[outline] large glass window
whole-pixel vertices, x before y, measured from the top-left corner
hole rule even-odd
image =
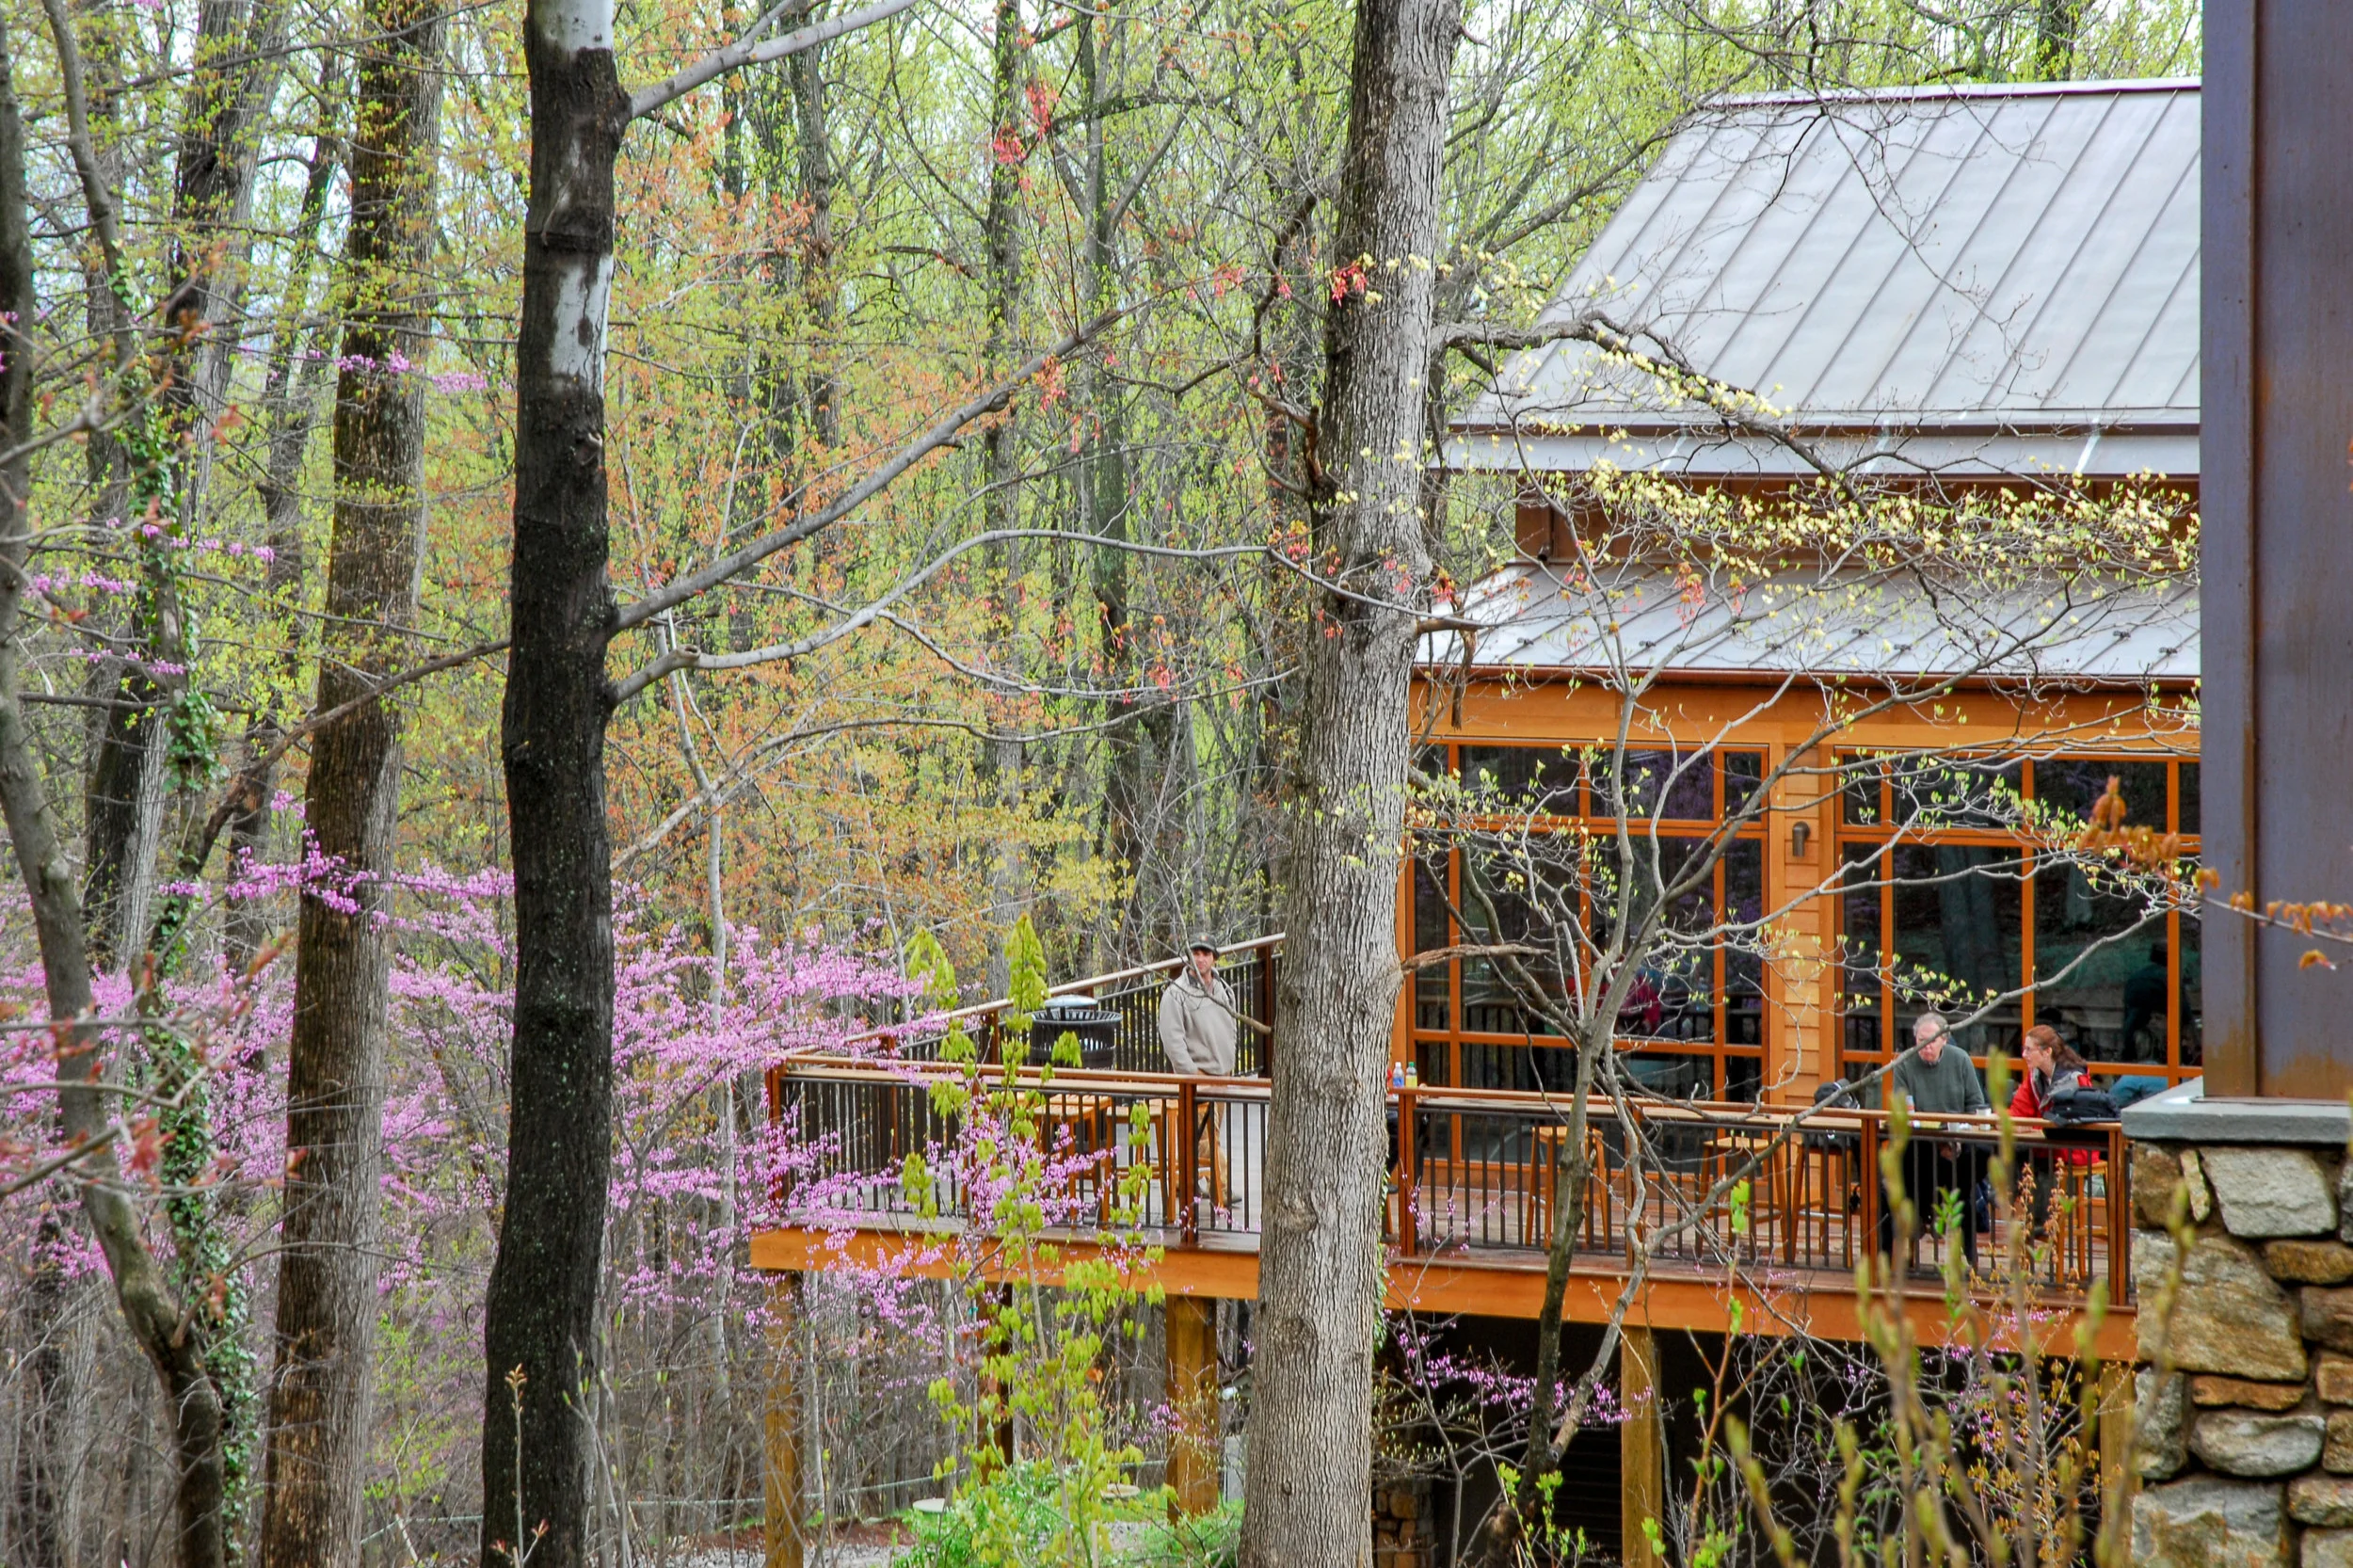
[[[1428,953],[1447,948],[1450,943],[1449,896],[1445,882],[1449,871],[1447,857],[1422,856],[1415,862],[1414,924],[1416,954]],[[1452,1027],[1450,990],[1446,965],[1436,965],[1417,970],[1415,979],[1416,1027],[1417,1031],[1447,1031]]]
[[[1682,1097],[1756,1097],[1762,1082],[1767,977],[1754,942],[1719,940],[1726,922],[1754,922],[1764,914],[1764,844],[1761,826],[1746,825],[1711,856],[1707,830],[1752,801],[1767,769],[1764,752],[1748,748],[1707,752],[1630,749],[1619,758],[1605,748],[1482,745],[1454,748],[1468,811],[1535,831],[1534,849],[1458,851],[1431,856],[1415,871],[1414,931],[1418,951],[1443,946],[1444,920],[1425,914],[1450,877],[1468,942],[1513,941],[1544,951],[1519,964],[1549,989],[1572,984],[1579,944],[1606,939],[1618,921],[1657,916],[1666,936],[1634,977],[1617,1017],[1625,1070],[1657,1092]],[[1558,1090],[1569,1083],[1575,1058],[1497,962],[1471,958],[1425,970],[1416,977],[1416,1058],[1425,1080],[1473,1087]],[[1618,803],[1624,802],[1629,844],[1620,845]]]
[[[1996,1046],[2014,1054],[2025,1028],[2047,1023],[2090,1063],[2110,1073],[2178,1078],[2197,1071],[2201,1054],[2197,1005],[2199,931],[2196,916],[2151,911],[2151,899],[2109,867],[2037,847],[2070,840],[2115,778],[2129,822],[2183,834],[2185,853],[2195,856],[2199,801],[2198,764],[2170,759],[2062,757],[1994,763],[1902,758],[1849,760],[1840,834],[1847,887],[1841,902],[1840,1037],[1845,1059],[1855,1068],[1884,1061],[1925,1009],[1977,1017],[1960,1033],[1974,1056]]]

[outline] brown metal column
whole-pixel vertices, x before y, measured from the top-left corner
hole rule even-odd
[[[2353,181],[2344,151],[2353,143],[2353,92],[2345,91],[2345,62],[2353,56],[2353,8],[2336,0],[2207,0],[2204,14],[2201,200],[2202,834],[2206,864],[2221,875],[2220,897],[2248,892],[2260,902],[2353,898],[2353,616],[2345,612],[2353,573],[2353,500],[2347,458],[2353,421]],[[2203,925],[2203,1047],[2209,1095],[2341,1098],[2353,1085],[2353,968],[2297,968],[2311,941],[2211,911]]]
[[[1619,1395],[1625,1417],[1620,1428],[1621,1455],[1622,1560],[1625,1568],[1666,1568],[1665,1560],[1651,1545],[1645,1524],[1662,1517],[1665,1491],[1665,1442],[1657,1393],[1658,1368],[1655,1337],[1650,1327],[1629,1325],[1621,1330]]]
[[[1169,1440],[1166,1476],[1178,1508],[1189,1514],[1205,1514],[1217,1508],[1221,1493],[1222,1433],[1220,1417],[1214,1300],[1172,1294],[1165,1300],[1165,1333],[1167,1354],[1167,1400],[1176,1419]]]

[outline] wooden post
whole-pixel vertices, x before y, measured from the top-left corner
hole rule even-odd
[[[1168,1402],[1176,1417],[1169,1440],[1166,1474],[1178,1508],[1189,1514],[1205,1514],[1215,1510],[1221,1496],[1222,1427],[1220,1416],[1214,1300],[1172,1294],[1165,1301]]]
[[[1198,1238],[1198,1192],[1200,1184],[1199,1139],[1200,1135],[1195,1082],[1189,1076],[1179,1080],[1176,1112],[1179,1131],[1178,1170],[1181,1204],[1180,1242],[1188,1248],[1195,1244]]]
[[[1666,1568],[1665,1560],[1652,1548],[1644,1524],[1662,1515],[1665,1487],[1664,1432],[1659,1405],[1657,1359],[1654,1335],[1649,1327],[1627,1325],[1621,1331],[1619,1397],[1627,1416],[1621,1427],[1622,1562],[1628,1568]]]
[[[1418,1160],[1416,1134],[1417,1120],[1417,1093],[1411,1088],[1394,1091],[1398,1115],[1396,1178],[1397,1203],[1394,1240],[1402,1256],[1411,1257],[1417,1253],[1417,1229]]]
[[[1275,1020],[1280,948],[1271,945],[1263,949],[1260,974],[1262,1020],[1271,1032],[1260,1039],[1260,1077],[1270,1080],[1273,1078],[1276,1040],[1273,1032]]]
[[[803,1493],[803,1395],[798,1337],[802,1317],[804,1280],[798,1272],[782,1273],[772,1288],[773,1322],[769,1333],[770,1363],[763,1418],[763,1491],[765,1535],[765,1568],[803,1568],[805,1558],[804,1533],[808,1512]]]

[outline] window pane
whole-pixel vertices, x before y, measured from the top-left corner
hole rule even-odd
[[[1895,824],[1916,830],[1972,827],[2005,828],[2016,825],[2021,816],[2019,793],[2023,771],[2019,763],[1934,756],[1901,758],[1891,763]]]
[[[1862,885],[1880,880],[1866,846],[1848,846],[1844,875],[1848,889],[1841,897],[1842,918],[1840,963],[1844,1051],[1873,1055],[1884,1049],[1881,979],[1878,971],[1882,947],[1881,888]]]
[[[1617,1032],[1623,1038],[1713,1043],[1715,1034],[1713,995],[1712,954],[1704,949],[1678,948],[1654,953],[1640,968],[1617,1017]]]
[[[1460,906],[1469,941],[1525,944],[1551,953],[1577,924],[1577,904],[1573,868],[1490,856],[1464,859]],[[1502,968],[1493,960],[1463,960],[1463,1029],[1468,1032],[1529,1035],[1550,1029],[1525,1002]],[[1559,968],[1542,958],[1523,957],[1519,967],[1541,984],[1560,984]],[[1482,881],[1496,916],[1496,929],[1488,929],[1485,904],[1474,889],[1473,877]]]
[[[1446,1041],[1419,1040],[1415,1045],[1416,1064],[1420,1084],[1433,1086],[1449,1086],[1450,1048]]]
[[[1734,816],[1754,797],[1765,775],[1765,759],[1763,753],[1747,751],[1731,751],[1722,754],[1724,776],[1724,812],[1727,817]]]
[[[1880,765],[1847,757],[1841,760],[1846,777],[1841,791],[1843,821],[1857,825],[1881,825],[1882,814],[1881,784],[1884,769]]]
[[[2104,867],[2071,862],[2041,866],[2034,878],[2036,927],[2036,1022],[2050,1025],[2089,1062],[2164,1063],[2168,959],[2163,924],[2152,923],[2128,936],[2144,916],[2144,901]],[[2064,982],[2056,978],[2073,964]]]
[[[1449,925],[1443,895],[1448,858],[1438,856],[1417,858],[1415,866],[1414,901],[1415,950],[1417,954],[1448,947]],[[1415,1028],[1429,1031],[1444,1031],[1451,1027],[1451,980],[1449,965],[1433,965],[1416,973]]]
[[[1754,1056],[1727,1055],[1725,1062],[1726,1083],[1721,1097],[1729,1100],[1754,1103],[1760,1097],[1762,1083],[1762,1058]]]
[[[1464,1088],[1556,1092],[1575,1087],[1575,1054],[1570,1048],[1555,1047],[1530,1047],[1466,1042],[1462,1047]]]
[[[1465,790],[1481,798],[1493,809],[1540,814],[1573,815],[1577,812],[1577,765],[1574,758],[1559,748],[1537,746],[1466,746],[1461,747],[1462,774]]]
[[[1897,1043],[1909,1044],[1913,1022],[1931,1009],[1957,1017],[1977,1012],[1993,995],[2018,987],[2023,980],[2023,904],[2014,851],[2000,846],[1902,845],[1894,851]],[[2019,1035],[2020,1004],[2010,1000],[1976,1023],[1955,1031],[1955,1037],[1974,1055],[1982,1055],[1993,1042],[2013,1050]]]
[[[1715,1042],[1715,949],[1718,931],[1713,870],[1705,870],[1706,846],[1702,840],[1637,832],[1631,845],[1632,876],[1620,880],[1617,844],[1606,839],[1597,844],[1594,893],[1594,927],[1606,933],[1622,913],[1631,924],[1644,920],[1662,892],[1696,872],[1698,885],[1677,894],[1657,927],[1620,1010],[1615,1028],[1623,1038]],[[1761,846],[1752,841],[1736,846],[1752,857],[1759,857]]]
[[[1724,1044],[1754,1047],[1763,1044],[1764,1010],[1764,962],[1753,936],[1729,938],[1724,945],[1725,1003]],[[1739,922],[1756,922],[1763,914],[1763,844],[1756,840],[1737,840],[1727,848],[1723,863],[1725,919]]]
[[[2150,827],[2161,833],[2166,830],[2167,810],[2166,762],[2086,759],[2037,760],[2034,770],[2034,794],[2040,807],[2058,812],[2078,824],[2089,821],[2095,802],[2105,793],[2109,777],[2116,777],[2127,808],[2126,825]]]
[[[1638,920],[1655,905],[1659,896],[1692,871],[1705,844],[1699,838],[1637,828],[1629,832],[1627,873],[1621,873],[1620,845],[1612,833],[1599,833],[1591,840],[1593,917],[1596,933],[1611,932],[1622,911],[1629,920]],[[1689,935],[1705,931],[1713,925],[1713,877],[1703,871],[1696,886],[1679,894],[1665,922],[1669,931]]]
[[[2180,818],[2178,830],[2185,835],[2198,835],[2201,831],[2201,790],[2200,764],[2194,760],[2179,764]]]
[[[2185,1068],[2202,1065],[2201,920],[2197,914],[2183,912],[2176,921],[2182,952],[2180,961],[2180,1064]],[[2188,764],[2185,770],[2194,769],[2195,764]]]
[[[1593,765],[1594,808],[1597,815],[1641,817],[1656,815],[1670,819],[1702,821],[1714,820],[1713,755],[1629,749],[1623,754],[1623,775],[1613,776],[1608,752],[1601,753]],[[1622,786],[1627,807],[1623,812],[1614,808],[1616,793]]]
[[[1714,1094],[1714,1064],[1711,1056],[1656,1050],[1630,1052],[1618,1058],[1619,1070],[1656,1095],[1676,1099],[1709,1098]]]

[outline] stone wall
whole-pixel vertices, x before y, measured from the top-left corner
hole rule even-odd
[[[2173,1368],[2160,1384],[2151,1368],[2139,1372],[2140,1428],[2135,1461],[2141,1486],[2132,1510],[2132,1562],[2183,1568],[2353,1568],[2353,1173],[2333,1150],[2155,1142],[2134,1144],[2132,1185],[2137,1208],[2133,1263],[2143,1363],[2152,1362],[2163,1335]],[[2169,1324],[2153,1307],[2176,1251],[2164,1223],[2183,1190],[2195,1232]]]

